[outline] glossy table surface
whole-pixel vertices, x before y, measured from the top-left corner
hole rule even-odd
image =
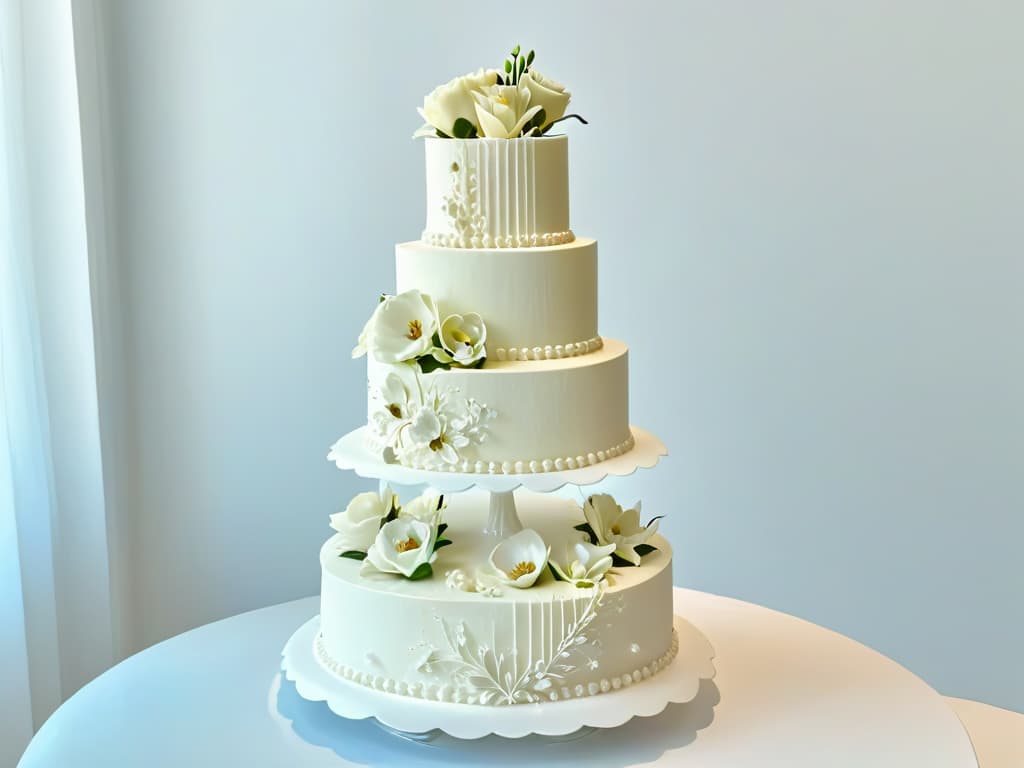
[[[675,611],[697,625],[715,645],[717,674],[688,705],[672,705],[657,717],[635,719],[623,726],[562,741],[533,737],[512,741],[491,737],[467,743],[442,735],[429,744],[414,743],[382,730],[374,721],[346,721],[332,714],[324,704],[304,701],[279,671],[280,651],[293,631],[318,611],[318,598],[309,598],[254,611],[192,630],[137,654],[103,674],[66,702],[41,728],[19,764],[25,768],[80,765],[127,766],[209,766],[478,765],[667,765],[742,768],[749,766],[785,766],[974,768],[977,764],[971,741],[953,710],[939,694],[895,662],[843,636],[790,616],[748,603],[689,590],[676,589]]]

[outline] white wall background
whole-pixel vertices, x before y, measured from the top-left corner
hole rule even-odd
[[[347,355],[377,292],[393,287],[393,243],[417,237],[423,222],[422,147],[408,137],[420,123],[414,108],[433,85],[482,64],[497,65],[514,42],[538,49],[537,68],[569,84],[589,127],[570,124],[574,230],[600,239],[602,332],[631,342],[633,421],[659,431],[674,453],[662,467],[619,484],[660,514],[677,553],[676,583],[757,601],[834,628],[893,656],[942,691],[1024,710],[1024,579],[1021,562],[1024,521],[1024,92],[1021,4],[905,2],[546,3],[542,6],[491,2],[389,3],[109,0],[98,28],[106,54],[108,167],[124,350],[116,397],[124,417],[108,442],[117,455],[127,545],[117,563],[132,596],[123,621],[127,649],[137,648],[218,617],[316,592],[327,515],[369,484],[338,472],[323,459],[329,443],[362,419],[364,370]]]

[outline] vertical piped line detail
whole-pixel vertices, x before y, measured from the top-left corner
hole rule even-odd
[[[530,200],[529,206],[530,214],[530,219],[528,223],[528,231],[536,236],[537,230],[537,204],[536,200],[537,190],[536,159],[536,141],[531,141],[528,148],[529,162],[529,172],[530,186],[529,190]],[[531,240],[531,245],[536,244]]]
[[[509,175],[512,171],[512,164],[509,160],[510,153],[509,148],[510,141],[502,141],[505,145],[505,172],[502,176],[502,186],[505,190],[505,226],[501,229],[504,233],[503,240],[508,237],[508,232],[510,228],[509,223],[512,219],[511,214],[511,201],[509,200],[508,187]],[[506,244],[502,243],[503,247]]]
[[[490,175],[488,146],[486,141],[479,141],[476,145],[476,153],[477,169],[480,209],[480,213],[483,219],[483,236],[485,243],[487,238],[492,236],[491,205]]]

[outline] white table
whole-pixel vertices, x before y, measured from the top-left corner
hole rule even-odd
[[[781,766],[976,768],[972,744],[956,715],[941,696],[896,663],[847,638],[798,619],[748,603],[687,590],[676,590],[676,611],[702,629],[715,646],[717,675],[689,705],[673,705],[658,717],[637,719],[618,729],[594,732],[575,741],[555,743],[535,738],[512,741],[491,738],[461,743],[445,737],[431,745],[414,744],[384,732],[372,721],[345,721],[331,714],[324,704],[304,701],[279,673],[279,652],[293,630],[319,610],[316,597],[251,612],[193,630],[127,659],[79,691],[45,723],[22,758],[22,768],[61,766],[213,766],[472,765],[668,765],[735,768]]]

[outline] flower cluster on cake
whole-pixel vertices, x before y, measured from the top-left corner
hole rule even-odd
[[[396,245],[396,290],[382,295],[373,307],[351,354],[367,359],[368,392],[365,449],[386,475],[390,465],[414,472],[425,484],[454,472],[466,477],[567,474],[631,455],[636,440],[628,418],[628,350],[624,343],[598,335],[596,240],[575,237],[569,225],[568,138],[551,130],[569,117],[569,91],[534,68],[535,53],[515,47],[501,68],[460,76],[428,93],[420,110],[426,157],[427,217],[421,240]],[[321,617],[315,652],[323,667],[353,683],[412,698],[482,705],[550,703],[613,691],[642,682],[671,662],[677,649],[672,610],[671,548],[657,532],[658,518],[642,523],[640,502],[626,508],[608,494],[594,493],[574,499],[522,491],[501,500],[476,492],[443,495],[430,490],[405,503],[382,481],[380,491],[360,494],[330,520],[335,533],[322,547]],[[489,509],[511,510],[499,528],[483,526]],[[345,438],[328,455],[342,463]]]

